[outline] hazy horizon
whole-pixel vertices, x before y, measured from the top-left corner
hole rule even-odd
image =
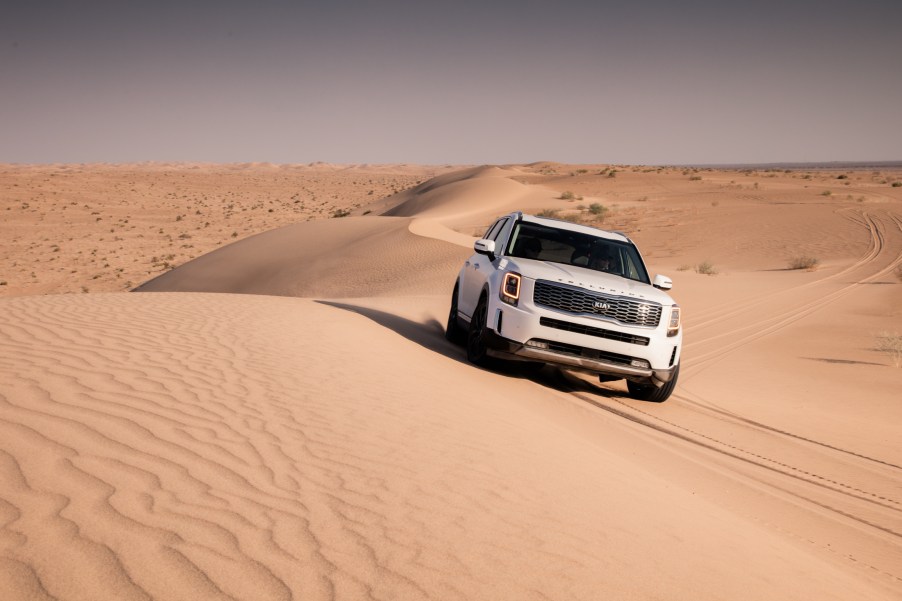
[[[82,6],[55,2],[8,7],[0,24],[0,76],[4,89],[0,122],[0,163],[188,162],[500,164],[547,160],[574,163],[734,165],[738,164],[892,162],[902,158],[902,81],[900,76],[902,4],[886,2],[793,2],[730,6],[709,2],[610,5],[569,1],[553,5],[463,2],[452,5],[395,1],[374,6],[353,1],[317,5],[283,1],[141,5],[103,2]]]

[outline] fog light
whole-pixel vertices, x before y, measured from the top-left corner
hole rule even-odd
[[[525,344],[529,347],[541,349],[548,349],[549,347],[547,342],[532,340],[528,340]]]
[[[631,366],[639,368],[646,369],[650,368],[650,363],[647,361],[639,359],[633,359],[631,362]]]

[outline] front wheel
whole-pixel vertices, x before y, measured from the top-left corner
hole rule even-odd
[[[449,341],[456,344],[462,342],[464,337],[465,332],[460,326],[458,320],[458,301],[459,285],[455,284],[454,290],[452,296],[450,309],[445,331],[445,338]]]
[[[487,348],[487,328],[486,324],[487,312],[487,306],[486,297],[482,296],[479,301],[472,317],[467,335],[467,357],[470,362],[479,365],[485,365],[488,359]]]
[[[666,401],[671,395],[676,385],[679,374],[679,364],[677,364],[670,381],[657,388],[654,384],[641,384],[630,381],[627,381],[627,386],[631,397],[635,399],[658,403]]]

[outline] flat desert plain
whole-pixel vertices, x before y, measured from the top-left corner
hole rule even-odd
[[[899,600],[902,596],[902,191],[899,167],[714,169],[540,163],[496,166],[336,165],[0,165],[0,600],[185,599],[424,599]],[[681,383],[663,405],[630,400],[622,383],[601,383],[585,374],[500,364],[486,371],[466,363],[465,352],[442,337],[454,279],[474,240],[497,215],[516,210],[549,214],[626,232],[638,243],[652,272],[670,275],[685,317]]]

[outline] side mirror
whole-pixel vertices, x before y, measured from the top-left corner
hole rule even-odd
[[[474,244],[474,249],[476,253],[488,256],[490,260],[495,260],[495,241],[486,239],[479,239]]]
[[[653,286],[659,289],[664,290],[671,290],[673,285],[672,281],[669,277],[662,275],[655,275],[653,282]]]

